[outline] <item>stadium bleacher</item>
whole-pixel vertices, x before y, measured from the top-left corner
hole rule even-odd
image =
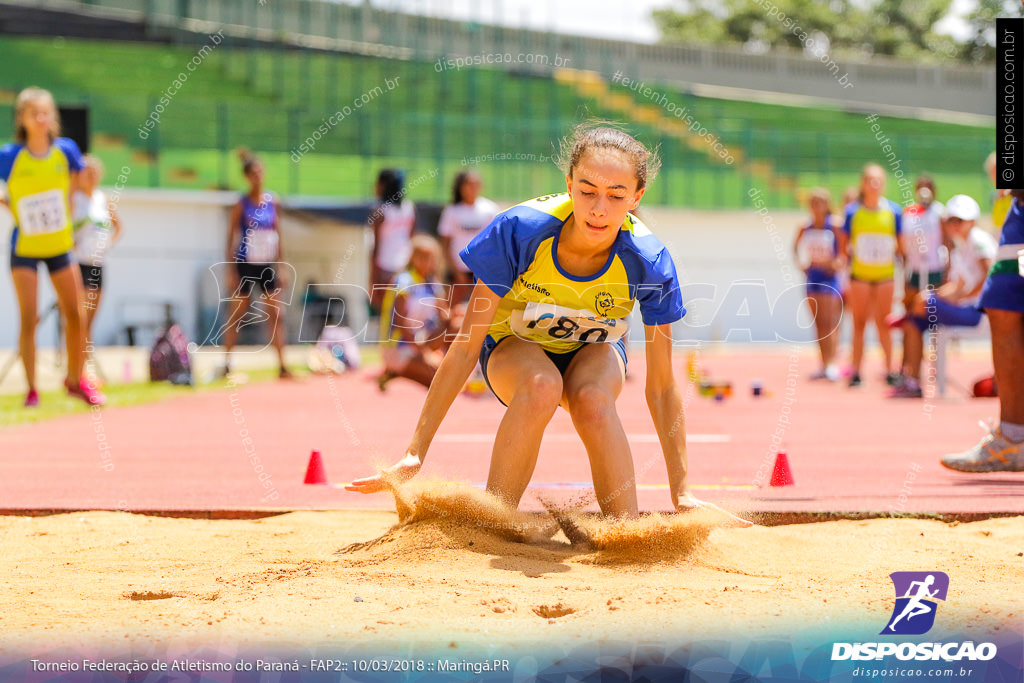
[[[0,110],[8,121],[16,91],[32,83],[52,90],[61,103],[89,107],[93,149],[111,168],[132,167],[134,185],[192,188],[236,187],[241,183],[233,150],[244,146],[264,155],[274,185],[289,194],[365,198],[376,169],[387,164],[404,167],[411,178],[434,175],[411,189],[411,197],[444,197],[450,176],[463,165],[479,166],[494,197],[512,199],[542,193],[561,183],[559,171],[550,160],[560,136],[586,115],[623,122],[659,146],[665,162],[662,180],[648,197],[654,204],[728,208],[747,206],[746,186],[763,186],[772,205],[789,208],[799,203],[801,188],[822,184],[837,193],[854,182],[863,163],[884,157],[863,112],[697,96],[671,86],[654,84],[678,110],[682,109],[714,133],[739,161],[728,166],[692,137],[667,108],[589,72],[553,74],[477,67],[438,71],[439,63],[353,54],[222,46],[212,49],[166,106],[151,136],[138,131],[176,77],[198,53],[194,47],[47,37],[9,37],[0,44]],[[992,144],[991,127],[879,116],[878,123],[892,142],[905,174],[928,172],[936,178],[940,196],[957,191],[983,198],[989,190],[980,167]],[[321,135],[297,165],[294,154],[334,112],[348,113]]]

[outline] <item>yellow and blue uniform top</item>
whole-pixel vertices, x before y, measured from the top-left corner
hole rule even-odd
[[[843,229],[850,241],[852,255],[850,269],[851,278],[861,281],[872,282],[881,282],[892,279],[895,273],[896,247],[902,228],[901,222],[902,210],[898,203],[880,197],[877,209],[869,209],[860,202],[852,202],[846,209]]]
[[[384,297],[381,315],[381,334],[382,346],[389,347],[401,346],[409,343],[403,334],[403,329],[418,338],[431,339],[441,332],[441,303],[444,298],[444,289],[440,283],[426,280],[418,271],[411,267],[396,275]],[[395,305],[399,296],[405,300],[404,314],[399,315]]]
[[[644,325],[671,324],[686,315],[676,271],[668,250],[637,217],[627,213],[605,264],[596,274],[581,278],[564,271],[556,258],[560,231],[574,210],[570,196],[564,193],[542,196],[502,212],[459,254],[476,278],[502,297],[488,333],[495,342],[512,334],[540,345],[552,353],[569,353],[587,342],[616,342],[626,332],[626,319],[638,301]]]
[[[35,157],[23,144],[13,143],[0,147],[0,180],[6,182],[11,210],[15,219],[15,228],[12,238],[12,252],[18,256],[34,258],[51,258],[71,251],[74,245],[69,203],[70,174],[81,170],[84,166],[80,150],[75,142],[66,138],[56,138],[44,157]]]

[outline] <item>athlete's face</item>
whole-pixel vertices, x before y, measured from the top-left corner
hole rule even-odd
[[[89,192],[94,189],[98,185],[100,178],[100,174],[98,168],[92,165],[87,165],[81,172],[79,176],[80,184],[83,190]]]
[[[480,195],[482,183],[479,177],[469,175],[461,186],[461,193],[464,204],[473,204]]]
[[[637,188],[638,181],[633,167],[626,155],[615,150],[593,149],[584,153],[578,163],[566,177],[567,187],[573,203],[575,226],[580,236],[597,244],[606,245],[613,242],[629,211],[637,207],[645,191]]]
[[[246,175],[247,178],[251,185],[255,187],[261,187],[264,176],[264,169],[262,163],[257,162],[252,165]]]
[[[885,174],[881,169],[875,168],[870,168],[864,172],[862,179],[862,191],[866,199],[872,199],[880,197],[885,187]]]
[[[958,217],[949,217],[942,222],[948,236],[952,239],[959,241],[965,240],[975,224],[975,220],[966,221]]]
[[[819,197],[815,196],[810,201],[810,209],[812,214],[816,217],[824,217],[828,210],[828,205],[826,201]]]
[[[428,278],[432,277],[435,273],[437,269],[437,257],[434,251],[427,249],[415,249],[411,257],[411,261],[412,265],[423,277]]]
[[[934,198],[934,187],[926,182],[918,182],[915,187],[915,195],[921,205],[926,207],[930,205]]]
[[[56,113],[53,102],[47,99],[36,99],[27,105],[22,115],[21,124],[25,129],[30,139],[46,138],[54,128],[56,117]]]

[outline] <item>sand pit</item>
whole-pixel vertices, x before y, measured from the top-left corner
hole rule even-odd
[[[844,521],[776,527],[718,528],[714,519],[673,516],[611,523],[578,517],[597,548],[573,547],[547,516],[497,514],[484,497],[467,501],[450,490],[418,495],[400,523],[395,512],[298,512],[256,520],[219,521],[149,517],[113,512],[0,518],[6,589],[0,593],[0,641],[9,653],[64,647],[149,646],[188,642],[237,645],[418,644],[443,647],[502,646],[547,641],[567,645],[626,638],[645,640],[760,637],[838,626],[877,635],[893,606],[890,571],[939,570],[950,574],[950,592],[933,634],[956,631],[1003,633],[1024,614],[1024,518],[1005,518],[960,525],[921,520]]]

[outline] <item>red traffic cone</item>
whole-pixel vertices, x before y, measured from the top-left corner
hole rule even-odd
[[[321,455],[318,450],[312,450],[305,476],[304,484],[326,485],[328,481]]]
[[[789,464],[787,455],[785,451],[779,451],[776,456],[773,470],[770,481],[770,487],[776,487],[789,486],[796,485]]]

